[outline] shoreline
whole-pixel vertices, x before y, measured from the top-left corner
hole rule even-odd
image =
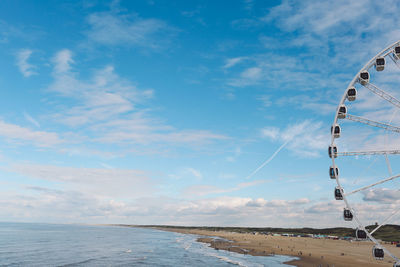
[[[352,242],[341,240],[318,239],[302,237],[295,237],[256,235],[245,233],[239,233],[224,231],[211,231],[196,229],[190,229],[155,227],[151,229],[203,236],[196,239],[197,241],[209,244],[211,248],[225,250],[243,254],[247,254],[255,256],[266,256],[281,255],[294,257],[298,258],[284,263],[288,265],[306,267],[322,266],[339,267],[350,267],[367,266],[376,267],[383,266],[392,267],[394,263],[390,257],[386,257],[381,261],[374,260],[371,253],[372,247],[372,243],[367,241],[359,242]],[[390,245],[386,247],[399,258],[400,256],[400,249]]]
[[[209,247],[213,248],[217,250],[224,250],[245,255],[260,256],[268,257],[277,255],[281,255],[283,254],[268,253],[264,250],[265,251],[248,250],[236,245],[232,240],[223,240],[218,238],[208,237],[200,237],[195,241],[199,242],[206,243],[210,245]],[[296,256],[299,259],[295,259],[288,261],[282,263],[285,264],[292,266],[296,266],[294,263],[301,260],[301,256]],[[282,255],[285,256],[296,257],[294,256],[290,255]]]

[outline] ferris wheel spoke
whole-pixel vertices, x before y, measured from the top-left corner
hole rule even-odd
[[[367,83],[363,85],[365,87],[375,94],[379,96],[392,104],[397,107],[400,108],[400,101],[394,97],[387,93],[383,90],[379,88],[375,85],[371,83]]]
[[[389,54],[389,56],[391,59],[400,70],[400,63],[394,58],[392,54]]]
[[[362,117],[349,114],[347,114],[346,113],[345,118],[352,121],[358,122],[371,126],[381,128],[386,130],[400,133],[400,127],[394,126],[393,125],[384,123],[378,122],[364,118]],[[342,114],[344,113],[340,113],[338,114]]]
[[[387,165],[389,175],[392,176],[393,174],[392,175],[392,170],[390,162],[388,156],[388,154],[385,154],[386,165]]]
[[[393,180],[400,177],[400,174],[394,176],[392,176],[388,178],[382,180],[367,186],[365,186],[361,188],[355,190],[345,194],[345,196],[348,196],[356,193],[362,191],[366,190],[380,184],[382,184],[389,181]]]
[[[372,231],[369,233],[372,235],[374,233],[380,228],[385,225],[386,225],[386,224],[394,215],[400,211],[400,208],[398,208],[398,209],[392,212],[387,218],[383,220],[383,222],[379,225]]]
[[[349,156],[368,155],[389,155],[400,154],[400,150],[384,150],[378,151],[361,151],[343,152],[339,152],[335,153],[335,155],[340,156]]]

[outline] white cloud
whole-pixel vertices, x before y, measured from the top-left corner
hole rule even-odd
[[[178,130],[148,115],[149,111],[144,108],[135,108],[144,103],[153,96],[153,89],[139,89],[132,82],[119,76],[115,71],[113,66],[107,66],[95,72],[91,79],[85,81],[77,78],[77,73],[71,71],[72,53],[68,50],[62,50],[56,54],[54,61],[54,82],[50,85],[49,90],[75,100],[75,104],[64,109],[57,113],[52,115],[52,119],[58,122],[74,128],[85,129],[91,136],[91,141],[105,143],[154,144],[168,143],[200,145],[209,143],[215,140],[225,140],[226,136],[205,130],[194,130],[188,129]]]
[[[26,120],[28,121],[38,128],[40,128],[40,125],[38,121],[34,119],[31,115],[25,112],[23,114]]]
[[[53,59],[53,62],[55,65],[54,69],[56,73],[63,73],[68,72],[71,68],[70,64],[74,63],[73,59],[72,58],[72,53],[71,51],[67,49],[63,49],[56,54]]]
[[[28,177],[59,183],[64,188],[90,196],[97,196],[117,198],[135,198],[142,197],[154,192],[154,182],[148,177],[148,173],[140,170],[97,168],[89,168],[69,167],[50,165],[26,164],[14,164],[8,170]]]
[[[70,108],[63,114],[57,114],[55,115],[59,121],[71,126],[78,126],[99,121],[106,120],[115,115],[118,115],[133,110],[134,103],[151,96],[153,91],[149,90],[140,91],[128,81],[123,79],[116,74],[112,66],[108,66],[97,71],[90,81],[82,81],[76,78],[76,75],[70,71],[70,64],[74,62],[72,58],[72,53],[68,50],[63,50],[58,52],[54,58],[55,67],[54,82],[50,85],[49,90],[59,93],[63,96],[73,98],[77,100],[79,104]]]
[[[236,147],[234,151],[233,150],[233,154],[227,157],[226,160],[229,162],[235,162],[238,157],[242,154],[241,148],[240,147]]]
[[[317,111],[319,108],[323,115],[331,113],[337,104],[331,101],[335,99],[339,102],[338,90],[344,92],[347,84],[351,79],[351,73],[365,63],[385,46],[399,39],[400,34],[398,27],[400,19],[397,15],[400,9],[398,2],[394,1],[375,2],[371,1],[364,2],[354,1],[338,1],[330,2],[322,1],[318,2],[308,0],[304,1],[284,1],[269,10],[265,16],[242,21],[247,28],[259,29],[260,24],[266,27],[278,27],[281,31],[277,35],[261,36],[259,41],[265,46],[265,51],[246,55],[248,63],[253,63],[250,67],[261,69],[261,76],[254,81],[240,76],[250,66],[246,66],[242,71],[237,73],[230,73],[226,83],[234,87],[244,87],[262,83],[268,90],[309,91],[314,91],[314,96],[310,97],[303,102],[300,98],[290,100],[293,104],[302,109]],[[390,11],[386,6],[391,6]],[[351,15],[356,10],[356,14]]]
[[[265,73],[262,71],[266,70],[262,68],[258,65],[258,66],[247,68],[244,70],[239,74],[239,78],[233,78],[228,81],[228,85],[235,87],[243,87],[257,84],[262,80],[263,80],[267,79]]]
[[[95,141],[107,143],[120,143],[141,144],[145,145],[152,144],[161,144],[166,143],[178,145],[181,144],[189,144],[193,146],[197,146],[207,144],[217,140],[225,140],[229,137],[220,134],[216,134],[205,130],[185,130],[179,131],[172,129],[166,131],[158,129],[159,125],[154,126],[149,121],[145,121],[146,124],[138,127],[143,127],[146,129],[138,129],[138,131],[134,132],[127,131],[127,128],[136,128],[138,125],[133,124],[128,127],[122,127],[119,129],[114,129],[114,131],[110,128],[105,129],[104,134],[93,140]],[[127,123],[133,122],[134,124],[135,120],[122,120]]]
[[[399,202],[400,198],[400,192],[397,188],[396,190],[385,188],[379,188],[375,189],[366,191],[363,191],[363,200],[366,201],[370,201],[379,203],[383,203],[394,204]]]
[[[251,10],[253,8],[254,4],[255,1],[253,0],[244,0],[243,3],[245,7],[246,10]]]
[[[91,27],[88,33],[89,40],[105,45],[120,45],[127,46],[134,45],[146,48],[161,48],[170,42],[169,40],[176,30],[168,25],[162,20],[150,18],[146,19],[140,17],[136,15],[121,14],[114,12],[102,12],[89,15],[87,20]]]
[[[343,201],[323,201],[317,202],[304,198],[290,200],[243,197],[219,197],[193,200],[183,199],[176,199],[165,197],[141,197],[134,199],[126,199],[122,200],[110,197],[91,195],[79,191],[54,189],[35,186],[30,186],[25,188],[31,191],[22,196],[11,191],[3,192],[0,204],[4,208],[0,210],[0,219],[10,218],[28,221],[40,221],[43,217],[49,222],[55,222],[116,223],[120,223],[153,224],[216,226],[293,227],[333,227],[344,226],[349,227],[348,222],[343,221]],[[379,221],[391,214],[397,206],[392,204],[376,205],[355,203],[354,207],[363,223],[370,224]]]
[[[278,137],[280,132],[279,128],[273,127],[266,127],[261,130],[262,132],[262,136],[265,137],[273,139],[271,140],[276,140]]]
[[[327,73],[327,69],[319,68],[320,64],[324,64],[325,58],[317,58],[311,63],[309,58],[304,58],[300,55],[295,57],[274,52],[268,52],[263,54],[249,55],[247,56],[250,67],[246,64],[246,68],[237,73],[230,73],[230,77],[228,77],[227,84],[234,87],[244,87],[254,85],[265,84],[268,88],[281,91],[284,90],[310,91],[312,90],[321,91],[321,87],[331,89],[342,86],[343,74],[339,72],[333,73]]]
[[[266,183],[269,180],[257,180],[249,182],[244,182],[240,183],[233,187],[229,188],[221,188],[211,185],[196,185],[190,186],[184,189],[183,191],[183,195],[188,197],[199,196],[204,196],[212,194],[223,194],[241,190],[250,187]]]
[[[283,130],[275,127],[267,127],[262,130],[262,135],[274,141],[278,140],[282,142],[288,142],[286,148],[296,154],[300,156],[307,157],[316,157],[320,155],[321,150],[324,150],[328,147],[330,140],[329,130],[326,130],[323,126],[322,122],[313,121],[309,120],[305,120],[302,122],[289,125]]]
[[[375,222],[382,223],[384,219],[389,217],[394,211],[398,210],[398,203],[388,201],[388,199],[379,199],[378,201],[374,198],[365,202],[353,201],[350,203],[352,209],[356,214],[358,218],[363,224],[364,226],[374,224]],[[319,225],[323,224],[328,226],[328,225],[336,227],[339,225],[348,226],[348,224],[343,219],[343,213],[344,205],[343,201],[338,201],[335,200],[327,202],[316,202],[311,205],[306,207],[304,211],[304,218],[320,218],[316,220]],[[399,216],[397,215],[385,223],[389,224],[398,223]],[[331,219],[331,223],[327,221]]]
[[[245,70],[241,73],[242,78],[246,78],[252,80],[256,80],[260,79],[261,75],[261,69],[257,67],[253,67]]]
[[[63,140],[60,139],[57,133],[51,132],[40,131],[36,131],[13,124],[7,123],[3,121],[0,121],[0,135],[11,141],[18,143],[32,144],[39,147],[49,147],[57,145],[63,143]]]
[[[124,202],[110,198],[98,197],[81,193],[76,191],[54,189],[36,186],[26,186],[24,195],[11,192],[1,192],[4,197],[0,199],[0,203],[5,209],[0,210],[0,216],[1,220],[8,219],[19,221],[28,221],[39,222],[46,218],[46,222],[71,223],[81,222],[86,223],[91,223],[121,221],[128,219],[127,213],[137,210],[137,207],[133,207]]]
[[[194,177],[198,179],[202,179],[203,177],[203,176],[200,171],[193,168],[188,167],[190,168],[185,168],[185,172],[189,173],[194,176]]]
[[[265,95],[262,96],[257,99],[260,100],[262,103],[264,108],[265,107],[270,107],[272,104],[273,103],[271,99],[271,96]]]
[[[328,213],[331,218],[332,218],[331,214],[337,214],[338,218],[341,214],[342,216],[343,208],[343,203],[338,201],[331,201],[327,202],[323,202],[315,203],[311,206],[306,209],[305,210],[306,213],[317,214],[323,214],[328,217]]]
[[[203,176],[202,172],[200,170],[190,167],[183,167],[185,168],[180,168],[177,172],[169,174],[168,173],[168,177],[175,179],[191,180],[194,178],[197,180],[202,180]]]
[[[267,200],[263,198],[229,197],[220,197],[215,198],[201,199],[193,201],[179,201],[175,202],[163,199],[164,203],[170,203],[169,205],[165,205],[159,210],[164,214],[171,214],[173,219],[166,220],[166,223],[176,225],[214,225],[225,226],[229,225],[248,226],[265,226],[266,221],[269,226],[276,226],[283,227],[299,225],[308,219],[310,222],[303,225],[308,225],[312,224],[310,217],[304,218],[303,208],[310,203],[308,199],[288,200]],[[294,218],[295,216],[296,220],[288,220],[289,217]]]
[[[398,39],[399,39],[399,31],[397,26],[400,20],[397,14],[400,8],[398,2],[392,0],[379,2],[373,1],[359,2],[361,1],[345,1],[343,0],[331,2],[323,1],[316,3],[315,1],[308,0],[304,1],[282,1],[282,3],[270,9],[267,15],[260,19],[267,23],[272,23],[290,36],[288,41],[283,44],[308,48],[312,49],[316,56],[324,59],[325,63],[335,67],[335,69],[346,68],[355,64],[354,67],[360,66],[360,62],[366,62],[376,50]],[[328,57],[321,53],[323,51],[332,51],[332,55]],[[386,7],[391,5],[391,10]]]
[[[308,110],[312,110],[315,114],[331,115],[333,121],[333,117],[336,111],[337,106],[339,102],[339,95],[332,99],[331,94],[325,94],[322,96],[317,95],[313,96],[302,94],[300,95],[290,96],[286,95],[280,98],[276,102],[276,104],[283,107],[287,107],[289,106],[295,109]],[[309,115],[306,112],[305,115]]]
[[[24,77],[29,77],[33,75],[38,74],[34,71],[36,68],[37,67],[33,65],[29,63],[28,62],[29,58],[30,58],[33,51],[29,49],[21,49],[17,54],[17,65]]]
[[[369,9],[368,4],[357,1],[344,1],[326,2],[300,1],[296,2],[292,1],[283,1],[280,5],[273,7],[263,19],[265,21],[278,20],[278,25],[288,31],[294,31],[299,29],[304,30],[308,30],[321,35],[329,34],[338,27],[343,28],[349,23],[358,22],[360,18],[367,14]],[[353,11],[357,9],[357,13]]]
[[[36,40],[38,37],[43,35],[43,32],[33,25],[26,25],[26,24],[22,27],[10,24],[4,20],[0,20],[0,43],[8,43],[13,40],[22,40],[25,42]]]
[[[228,69],[238,64],[247,58],[243,57],[236,57],[234,58],[227,59],[225,65],[224,64],[223,68]]]
[[[303,224],[308,226],[313,222],[310,217],[304,218],[303,210],[309,203],[309,199],[285,200],[267,200],[263,198],[229,197],[221,197],[195,200],[175,199],[164,197],[137,197],[144,194],[131,194],[131,198],[120,199],[113,197],[89,194],[81,190],[65,190],[35,186],[25,186],[25,194],[21,195],[11,191],[3,192],[0,204],[4,208],[0,210],[0,219],[9,218],[28,221],[40,221],[45,217],[47,222],[59,222],[110,223],[123,223],[150,224],[195,225],[214,225],[225,226],[229,225],[256,226],[264,226],[267,221],[269,226],[277,226],[281,227],[299,225],[308,219],[311,223]],[[299,223],[288,219],[290,216],[299,219]],[[85,184],[87,188],[91,189],[89,184]],[[138,188],[133,188],[135,193]],[[94,182],[92,186],[98,186]]]

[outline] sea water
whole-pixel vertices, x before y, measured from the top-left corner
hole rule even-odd
[[[137,228],[110,226],[67,225],[49,224],[17,223],[0,223],[0,266],[175,266],[269,266],[273,267],[286,266],[283,262],[293,259],[292,257],[282,256],[272,256],[268,257],[245,255],[211,248],[205,243],[195,242],[198,236],[175,233],[143,228]]]

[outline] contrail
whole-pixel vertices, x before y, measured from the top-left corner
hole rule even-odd
[[[249,175],[244,179],[248,179],[250,178],[254,175],[261,169],[265,166],[271,161],[272,161],[277,154],[293,139],[289,139],[276,150],[272,155],[255,170]]]

